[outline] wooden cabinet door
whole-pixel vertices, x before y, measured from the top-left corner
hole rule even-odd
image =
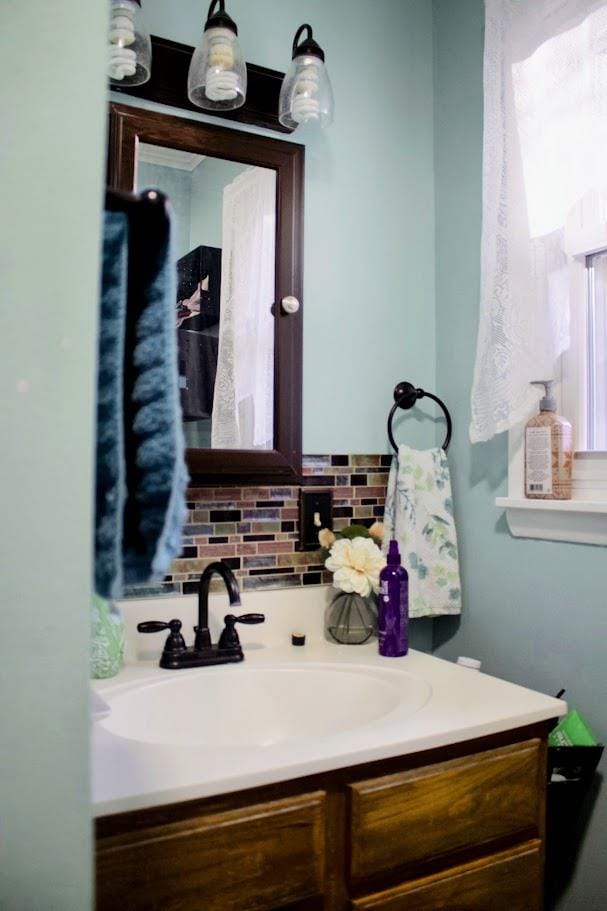
[[[513,850],[494,855],[479,861],[449,869],[443,873],[420,880],[352,902],[352,911],[542,911],[542,865],[541,842],[534,841]]]
[[[517,835],[522,840],[540,836],[543,828],[545,781],[545,756],[541,740],[532,740],[351,785],[350,850],[350,875],[355,880],[398,868],[415,869],[416,865],[473,847],[489,846],[498,839]]]
[[[210,815],[203,815],[114,836],[102,837],[97,842],[97,911],[266,911],[318,895],[323,892],[325,872],[325,792],[316,792]]]

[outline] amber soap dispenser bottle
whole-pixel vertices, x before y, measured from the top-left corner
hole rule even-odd
[[[572,427],[569,421],[556,414],[556,401],[552,394],[553,380],[548,381],[535,381],[533,385],[541,385],[545,387],[545,393],[540,402],[540,412],[527,423],[525,430],[525,494],[527,498],[564,500],[571,499],[572,491],[573,441]]]

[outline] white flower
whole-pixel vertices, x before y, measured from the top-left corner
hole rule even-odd
[[[386,559],[372,539],[368,538],[357,537],[352,539],[338,539],[331,548],[330,555],[325,564],[326,568],[334,574],[333,581],[334,586],[345,592],[355,592],[366,598],[372,591],[379,592],[379,573],[386,563]]]

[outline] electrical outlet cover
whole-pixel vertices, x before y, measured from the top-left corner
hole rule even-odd
[[[332,528],[332,507],[333,495],[331,490],[302,489],[300,496],[300,550],[315,550],[319,548],[318,533],[321,528]]]

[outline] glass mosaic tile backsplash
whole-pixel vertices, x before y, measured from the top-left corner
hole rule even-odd
[[[184,529],[183,550],[162,584],[133,587],[126,594],[130,597],[170,594],[190,594],[197,591],[197,582],[201,572],[212,561],[221,559],[234,570],[242,590],[277,588],[323,584],[331,581],[331,574],[325,571],[317,551],[298,551],[299,486],[226,486],[218,487],[191,488],[188,493],[189,519]],[[336,530],[352,522],[368,525],[383,517],[387,482],[391,456],[385,455],[306,455],[303,459],[303,486],[333,489],[333,525]]]

